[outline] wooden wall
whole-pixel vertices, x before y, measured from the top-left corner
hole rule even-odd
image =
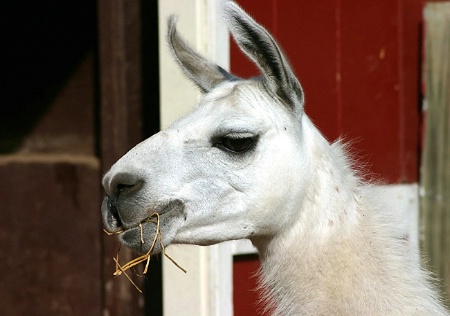
[[[107,237],[102,231],[100,208],[103,192],[100,182],[102,175],[116,159],[141,140],[158,129],[158,53],[156,3],[152,1],[96,1],[72,0],[66,1],[46,0],[25,5],[12,2],[4,2],[0,11],[1,37],[4,48],[2,62],[0,102],[0,212],[2,219],[0,226],[0,267],[2,279],[0,286],[1,315],[144,315],[146,298],[140,294],[124,279],[113,279],[114,264],[112,258],[116,253],[118,246],[116,237]],[[150,298],[146,302],[153,307],[149,315],[162,315],[160,267],[155,266]],[[145,82],[149,90],[143,93],[142,86]],[[125,250],[123,260],[132,255]]]
[[[102,283],[101,236],[99,232],[100,218],[98,208],[100,201],[100,161],[96,155],[95,58],[96,32],[96,5],[87,1],[45,1],[24,5],[13,2],[3,3],[1,13],[3,53],[1,72],[0,133],[0,212],[2,219],[0,225],[0,267],[2,279],[0,286],[0,303],[2,315],[99,315],[102,311]]]

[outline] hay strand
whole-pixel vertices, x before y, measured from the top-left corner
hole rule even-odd
[[[116,265],[116,269],[113,274],[115,276],[119,276],[124,274],[126,277],[139,292],[142,293],[142,291],[133,281],[126,271],[140,264],[141,263],[145,262],[143,273],[144,277],[148,271],[149,264],[151,259],[151,254],[157,242],[159,242],[163,255],[173,263],[173,264],[186,274],[188,272],[183,268],[172,258],[166,253],[166,249],[162,241],[162,237],[160,229],[160,216],[158,212],[153,212],[144,222],[139,224],[140,232],[140,238],[141,244],[144,244],[143,228],[142,224],[147,222],[156,223],[156,231],[149,249],[145,254],[137,257],[129,261],[125,265],[120,265],[119,258],[120,246],[116,255],[113,259]],[[124,231],[120,231],[112,233],[109,232],[104,229],[104,232],[109,236],[118,234]]]
[[[142,294],[143,292],[135,283],[131,278],[120,265],[117,259],[118,258],[113,258],[114,262],[115,261],[117,269],[119,269],[126,277],[137,290]]]

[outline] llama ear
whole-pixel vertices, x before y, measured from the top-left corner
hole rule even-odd
[[[248,15],[234,2],[229,0],[223,2],[223,10],[226,22],[230,31],[241,50],[252,60],[253,60],[261,71],[264,77],[264,82],[269,90],[276,94],[283,102],[295,109],[300,109],[303,107],[304,95],[300,84],[295,76],[281,50],[271,35]]]
[[[176,17],[172,15],[168,20],[168,43],[175,58],[185,74],[191,80],[200,88],[203,93],[209,92],[210,91],[219,84],[225,81],[233,81],[238,79],[216,64],[211,62],[192,49],[182,37],[178,34],[176,26]]]

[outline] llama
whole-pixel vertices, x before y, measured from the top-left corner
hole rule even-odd
[[[198,54],[178,35],[175,17],[168,20],[168,42],[177,62],[189,79],[204,93],[198,107],[166,129],[137,145],[114,164],[102,180],[106,195],[101,209],[106,230],[120,233],[122,243],[143,254],[148,251],[156,229],[154,224],[146,220],[155,212],[159,213],[163,245],[178,244],[209,245],[229,240],[250,239],[258,250],[261,264],[260,277],[267,309],[276,315],[448,315],[429,281],[429,277],[412,256],[389,216],[389,206],[379,201],[389,200],[377,194],[374,188],[360,180],[341,142],[328,143],[303,111],[304,97],[301,86],[272,36],[232,1],[224,1],[222,11],[229,29],[241,49],[260,69],[263,76],[247,80],[238,78]],[[157,244],[154,253],[162,250]]]

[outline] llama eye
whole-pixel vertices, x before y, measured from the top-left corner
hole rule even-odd
[[[255,143],[256,141],[256,137],[254,136],[232,135],[229,135],[222,137],[217,144],[218,146],[223,148],[231,152],[236,153],[243,153],[250,149]]]

